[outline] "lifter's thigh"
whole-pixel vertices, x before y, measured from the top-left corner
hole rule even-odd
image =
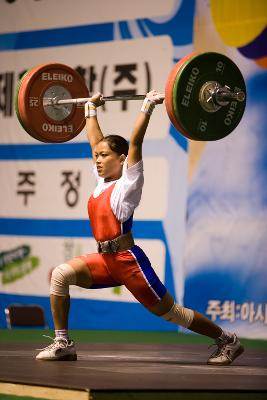
[[[123,275],[124,279],[123,283],[134,296],[137,300],[153,313],[157,315],[162,315],[168,312],[173,305],[174,301],[172,297],[157,275],[151,264],[149,259],[144,252],[139,246],[134,246],[133,248],[121,257],[123,268],[120,267],[120,271],[123,271]]]
[[[107,264],[104,258],[101,254],[97,253],[92,253],[90,254],[83,255],[77,258],[82,262],[77,266],[80,276],[81,280],[86,283],[90,283],[90,286],[85,286],[83,287],[97,288],[112,287],[121,285],[116,281],[109,271]]]

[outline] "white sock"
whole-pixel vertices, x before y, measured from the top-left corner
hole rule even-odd
[[[67,329],[61,329],[59,330],[55,330],[55,333],[56,339],[60,339],[62,338],[68,340],[69,340],[68,331]]]

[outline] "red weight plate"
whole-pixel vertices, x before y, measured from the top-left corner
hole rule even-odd
[[[25,89],[27,88],[28,80],[25,78],[29,76],[30,73],[32,77],[36,71],[42,66],[40,65],[37,66],[27,71],[22,77],[18,83],[17,87],[16,106],[17,116],[22,126],[25,130],[28,133],[34,138],[40,141],[44,142],[48,142],[45,138],[38,135],[36,131],[31,131],[30,126],[28,126],[27,122],[27,117],[25,122],[25,119],[21,114],[22,111],[24,111],[25,95]],[[23,91],[21,91],[21,87],[23,87]],[[47,64],[42,64],[45,65]]]
[[[74,138],[85,126],[84,109],[83,105],[73,104],[70,106],[50,106],[49,112],[44,108],[43,99],[47,96],[47,92],[52,91],[67,93],[67,98],[89,97],[89,92],[81,76],[74,70],[67,65],[56,63],[38,65],[27,73],[20,85],[18,96],[18,110],[23,125],[29,134],[38,140],[45,142],[57,143],[66,142]],[[56,114],[60,114],[59,119]]]
[[[38,140],[45,142],[65,142],[72,139],[83,129],[85,122],[83,112],[83,108],[76,105],[71,106],[72,110],[68,115],[59,121],[50,118],[45,111],[43,105],[43,98],[47,90],[56,86],[62,90],[68,91],[70,98],[79,97],[88,97],[88,91],[80,75],[69,67],[62,64],[45,64],[34,68],[29,72],[21,84],[18,97],[18,102],[19,114],[24,125],[27,129],[27,132]]]
[[[165,104],[168,115],[172,123],[177,130],[186,137],[190,139],[192,138],[188,135],[188,134],[182,127],[176,117],[174,113],[173,102],[173,88],[176,78],[177,74],[185,64],[188,60],[195,56],[195,53],[190,53],[190,54],[182,58],[179,62],[175,64],[170,73],[168,77],[167,82],[165,88]]]
[[[19,101],[19,95],[21,86],[26,76],[32,70],[29,70],[25,72],[25,73],[19,81],[16,88],[16,89],[15,108],[17,116],[18,119],[20,123],[24,130],[36,139],[41,141],[45,141],[43,138],[39,137],[36,133],[33,135],[30,133],[28,127],[23,125],[23,121],[20,115],[19,104],[23,99]]]
[[[45,137],[38,135],[39,128],[36,130],[31,130],[32,127],[28,120],[27,113],[26,111],[26,115],[25,114],[26,102],[27,104],[29,99],[25,98],[25,91],[29,89],[29,79],[26,78],[32,78],[35,74],[42,66],[46,66],[48,64],[42,64],[44,65],[39,65],[27,71],[27,73],[22,77],[17,86],[17,93],[16,106],[18,119],[25,130],[28,133],[34,138],[40,141],[45,142],[50,142]]]

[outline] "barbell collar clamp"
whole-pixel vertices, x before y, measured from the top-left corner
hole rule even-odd
[[[229,87],[225,85],[221,86],[218,82],[214,81],[206,81],[202,86],[199,92],[199,101],[203,109],[209,113],[213,113],[219,110],[221,107],[226,106],[233,100],[240,102],[244,102],[246,97],[244,91],[234,91]]]
[[[235,100],[239,102],[241,102],[245,101],[245,93],[242,91],[233,91],[227,86],[222,86],[224,87],[219,87],[212,95],[213,99],[217,104],[222,106],[227,105],[230,101]]]

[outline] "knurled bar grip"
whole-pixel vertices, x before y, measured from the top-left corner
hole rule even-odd
[[[113,101],[132,100],[140,100],[145,99],[146,95],[123,95],[119,96],[110,96],[102,97],[102,100],[107,101]],[[71,104],[75,103],[75,104],[79,103],[81,104],[91,100],[91,98],[87,98],[67,99],[59,99],[59,100],[51,98],[46,100],[51,101],[51,103],[55,105],[60,104]]]

